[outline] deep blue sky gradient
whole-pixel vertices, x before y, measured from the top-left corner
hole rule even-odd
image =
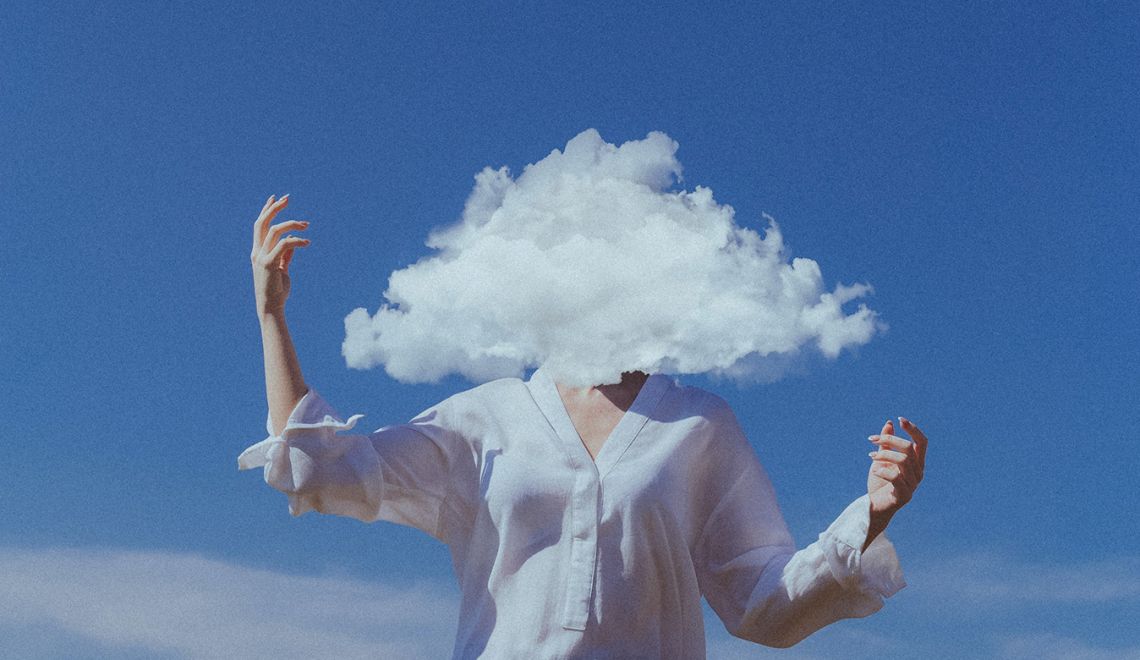
[[[908,415],[932,437],[926,481],[890,529],[911,584],[872,619],[840,624],[895,632],[904,624],[923,644],[964,643],[982,655],[996,630],[1051,631],[1093,645],[1137,648],[1138,599],[1023,609],[981,622],[969,618],[967,602],[949,616],[922,581],[924,567],[976,551],[995,552],[1029,566],[1136,557],[1140,405],[1140,241],[1140,14],[1128,3],[945,3],[934,6],[757,3],[717,9],[685,5],[621,8],[607,3],[454,5],[345,3],[16,3],[0,7],[0,444],[5,459],[0,544],[21,547],[104,547],[199,553],[240,564],[295,573],[335,572],[394,583],[451,576],[447,549],[413,529],[316,516],[289,518],[284,497],[234,466],[238,452],[264,436],[264,382],[248,259],[252,223],[268,194],[292,193],[287,217],[311,220],[311,246],[295,255],[289,320],[307,380],[345,415],[363,411],[366,430],[402,420],[469,384],[456,378],[431,386],[401,386],[381,372],[348,371],[340,354],[344,316],[361,305],[375,313],[389,273],[422,257],[429,228],[458,219],[477,170],[508,164],[514,174],[590,126],[616,144],[660,129],[679,142],[685,189],[704,184],[748,226],[762,228],[764,212],[779,221],[792,254],[818,260],[827,284],[869,282],[876,291],[867,301],[891,327],[864,348],[770,385],[745,386],[684,377],[729,398],[769,472],[799,544],[809,543],[865,486],[867,437],[889,416]]]

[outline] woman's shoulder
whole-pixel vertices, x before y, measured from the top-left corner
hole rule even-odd
[[[479,384],[450,395],[420,412],[410,423],[419,430],[427,433],[440,432],[450,437],[458,437],[472,445],[477,445],[485,435],[493,429],[499,427],[509,418],[512,407],[517,408],[525,389],[523,382],[516,378],[501,378]]]
[[[683,409],[687,414],[701,416],[713,421],[730,421],[735,422],[735,415],[728,401],[716,393],[694,385],[683,383],[677,378],[666,376],[670,382],[667,395],[672,407]]]
[[[526,394],[526,383],[519,377],[503,377],[477,384],[467,389],[457,392],[452,398],[469,403],[491,402],[500,400],[505,396]]]
[[[669,404],[659,411],[659,418],[680,422],[689,431],[688,441],[698,442],[704,450],[704,455],[714,462],[729,464],[740,459],[742,452],[751,451],[749,442],[730,403],[721,395],[698,386],[683,383],[673,378],[672,383],[665,397]]]
[[[454,393],[433,407],[452,415],[460,415],[469,421],[472,417],[500,415],[503,410],[519,406],[519,402],[529,395],[524,381],[516,377],[503,377],[477,384],[472,387]]]

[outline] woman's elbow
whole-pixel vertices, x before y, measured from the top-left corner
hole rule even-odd
[[[782,649],[791,647],[802,641],[803,637],[791,637],[773,632],[765,632],[761,634],[734,634],[734,636],[763,646]]]
[[[791,621],[758,620],[744,621],[734,629],[730,628],[729,632],[735,637],[761,645],[774,648],[789,648],[804,640],[811,633],[806,633],[798,627]]]
[[[734,634],[735,637],[767,647],[785,649],[794,646],[803,640],[805,637],[797,636],[789,636],[772,632],[757,634]]]

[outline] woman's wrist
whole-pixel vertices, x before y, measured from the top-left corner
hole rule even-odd
[[[861,551],[866,551],[875,538],[886,529],[894,513],[877,512],[872,509],[870,515],[868,531],[866,540]]]

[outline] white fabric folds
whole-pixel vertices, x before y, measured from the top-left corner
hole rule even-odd
[[[266,483],[287,494],[293,515],[313,510],[370,521],[385,520],[419,528],[449,546],[462,597],[453,658],[705,658],[705,639],[700,599],[703,595],[732,635],[769,646],[788,647],[835,620],[870,615],[906,584],[893,545],[883,532],[862,552],[869,525],[869,497],[857,497],[813,543],[798,551],[781,514],[768,476],[728,405],[717,396],[657,374],[650,377],[595,458],[585,449],[549,376],[540,368],[528,380],[500,379],[451,396],[404,424],[381,428],[369,434],[350,433],[361,415],[343,419],[311,388],[293,410],[280,437],[270,435],[240,454],[239,468],[263,467]]]
[[[336,432],[351,430],[363,415],[357,414],[345,421],[311,388],[292,411],[280,436],[274,436],[268,414],[266,426],[269,437],[245,450],[238,458],[239,469],[263,468],[266,483],[289,496],[290,512],[296,516],[315,510],[367,520],[374,520],[382,498],[383,481],[377,455],[366,436],[357,435],[335,436]]]

